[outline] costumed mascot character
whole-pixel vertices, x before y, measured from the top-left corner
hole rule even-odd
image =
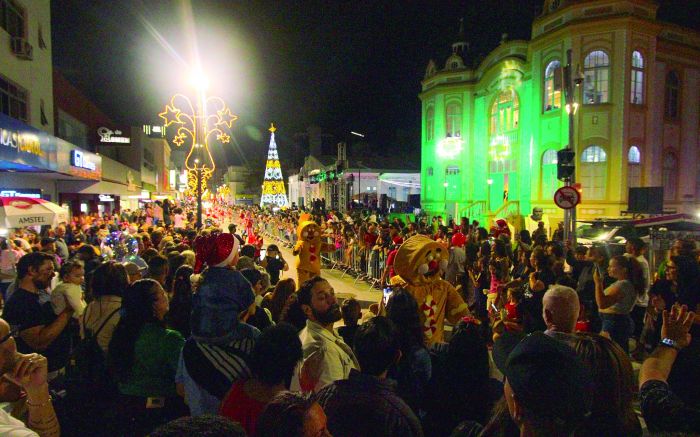
[[[185,343],[178,366],[178,373],[184,382],[186,398],[199,400],[189,404],[191,415],[217,414],[220,403],[232,385],[238,380],[250,377],[251,373],[247,363],[259,331],[239,319],[255,309],[254,294],[250,284],[241,273],[233,269],[238,259],[238,241],[232,234],[221,233],[195,238],[194,245],[196,253],[195,274],[191,280],[196,283],[197,292],[192,296],[191,336]],[[206,264],[207,269],[197,276]]]
[[[321,265],[320,252],[330,252],[335,250],[335,245],[321,241],[321,229],[319,225],[311,219],[310,214],[302,214],[299,219],[299,223],[297,229],[297,241],[293,249],[293,254],[296,258],[297,280],[297,284],[301,285],[307,280],[320,275]]]
[[[394,270],[396,274],[391,280],[392,285],[401,286],[414,296],[419,306],[419,311],[424,317],[423,331],[430,344],[443,341],[445,319],[455,324],[463,317],[469,315],[468,307],[456,289],[447,281],[441,278],[441,272],[446,269],[448,262],[448,249],[442,244],[434,241],[423,235],[416,235],[407,239],[399,248],[394,261]]]

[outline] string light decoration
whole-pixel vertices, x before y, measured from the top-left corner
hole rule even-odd
[[[201,224],[201,198],[216,167],[209,146],[214,139],[222,144],[229,143],[231,138],[225,129],[230,130],[238,117],[234,115],[221,98],[213,96],[206,97],[202,95],[195,106],[187,96],[181,94],[175,94],[159,115],[163,119],[165,128],[172,125],[177,127],[172,142],[179,147],[189,147],[189,151],[185,160],[185,167],[187,171],[187,189],[185,194],[189,196],[196,196],[198,204],[197,217],[197,222]]]
[[[275,138],[275,133],[276,129],[272,123],[269,129],[271,133],[263,185],[260,206],[272,205],[279,208],[284,208],[289,206],[284,184]]]

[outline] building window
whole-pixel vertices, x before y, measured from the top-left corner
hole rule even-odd
[[[9,33],[11,37],[25,37],[25,16],[24,9],[12,0],[0,0],[0,27],[4,29]]]
[[[630,148],[628,152],[628,187],[641,187],[641,156],[640,151],[638,147],[633,145]]]
[[[675,154],[671,153],[666,153],[664,158],[663,165],[662,181],[664,188],[664,201],[675,201],[677,194],[677,177],[678,163]]]
[[[542,159],[542,199],[552,199],[556,190],[558,189],[560,184],[557,178],[557,151],[553,149],[549,149],[544,152]]]
[[[428,167],[427,170],[427,175],[429,176],[433,176],[433,167]]]
[[[392,187],[394,186],[388,188],[388,197],[393,200],[397,200],[396,193],[396,187]]]
[[[603,148],[599,146],[594,145],[585,148],[581,156],[580,180],[583,188],[583,193],[586,199],[595,200],[602,200],[605,198],[607,177],[607,155]]]
[[[85,148],[88,148],[87,139],[87,130],[86,125],[63,111],[59,109],[58,112],[58,137],[63,139],[74,145]]]
[[[446,135],[449,137],[461,137],[461,117],[462,119],[461,106],[456,103],[449,103],[446,109]]]
[[[557,60],[549,62],[545,70],[544,85],[544,110],[545,112],[562,108],[561,107],[562,75],[561,63]]]
[[[644,62],[643,57],[639,51],[634,51],[632,54],[631,87],[630,103],[640,105],[644,103]]]
[[[517,93],[512,88],[501,92],[491,107],[491,118],[490,131],[492,135],[502,135],[506,133],[517,129],[519,121],[519,101]]]
[[[1,76],[0,77],[0,112],[18,120],[26,122],[28,121],[28,92],[24,89]]]
[[[584,59],[584,104],[594,104],[607,103],[609,100],[609,56],[603,51],[591,51]]]
[[[456,175],[460,173],[459,167],[455,166],[448,166],[445,171],[446,175]]]
[[[432,141],[434,136],[434,109],[431,105],[426,111],[426,141]]]
[[[678,75],[675,71],[670,71],[666,77],[665,92],[665,118],[674,119],[678,118],[679,110],[679,103],[680,81]]]

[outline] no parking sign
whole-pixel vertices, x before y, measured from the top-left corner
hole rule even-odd
[[[554,197],[554,201],[557,206],[562,209],[573,209],[580,203],[581,199],[581,193],[572,186],[565,186],[560,188],[555,192]]]

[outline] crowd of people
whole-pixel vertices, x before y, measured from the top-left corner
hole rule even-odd
[[[159,201],[141,210],[97,217],[83,214],[55,227],[14,229],[0,241],[0,280],[3,303],[0,336],[0,434],[11,436],[106,435],[151,436],[573,436],[700,435],[699,344],[700,266],[694,240],[679,240],[656,272],[649,269],[642,239],[629,239],[625,255],[610,257],[605,247],[572,247],[557,234],[517,232],[502,219],[489,229],[465,218],[458,223],[438,217],[392,218],[356,210],[350,215],[321,210],[312,214],[325,244],[342,259],[335,265],[349,264],[357,246],[368,260],[382,253],[379,276],[383,299],[365,310],[354,297],[341,301],[323,272],[299,283],[286,250],[297,245],[300,211],[216,206],[198,230],[188,206]],[[439,274],[455,288],[470,308],[439,342],[427,340],[423,303],[397,279],[406,268],[396,253],[406,241],[420,235],[438,243],[450,254]],[[638,377],[633,371],[633,359],[642,362]]]

